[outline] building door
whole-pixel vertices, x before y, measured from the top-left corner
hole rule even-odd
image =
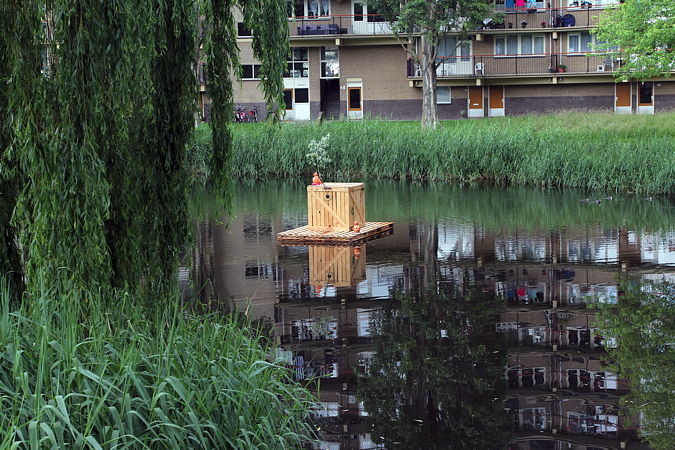
[[[350,119],[359,119],[363,118],[363,102],[362,91],[363,91],[361,82],[349,82],[347,89],[347,117]]]
[[[284,78],[284,99],[286,110],[284,120],[310,120],[309,78]]]
[[[637,106],[637,114],[654,114],[654,101],[653,88],[654,90],[653,82],[641,82],[637,84],[637,95],[638,99]]]
[[[385,21],[384,17],[376,12],[373,7],[368,5],[366,0],[352,0],[352,34],[368,35],[383,34],[391,34],[392,32],[389,23]]]
[[[505,115],[504,100],[504,86],[489,86],[489,117],[501,117]]]
[[[468,88],[468,117],[484,117],[483,94],[483,86],[473,86]]]
[[[632,110],[632,83],[619,83],[615,85],[615,112],[619,114],[631,114]]]

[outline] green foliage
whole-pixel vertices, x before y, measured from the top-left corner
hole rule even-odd
[[[273,348],[265,346],[263,335],[251,329],[246,321],[217,315],[195,316],[185,312],[177,299],[155,302],[154,306],[143,307],[130,296],[118,296],[107,302],[79,302],[77,298],[54,298],[54,291],[43,291],[14,310],[4,284],[0,289],[0,427],[0,448],[208,448],[267,449],[298,448],[312,436],[306,420],[313,398],[307,390],[292,382],[290,370],[270,360]]]
[[[253,34],[252,48],[254,57],[261,61],[260,74],[260,86],[272,117],[276,121],[283,110],[283,75],[286,70],[286,62],[289,51],[288,29],[285,3],[275,0],[238,1],[232,0],[204,0],[205,51],[207,62],[208,91],[212,101],[211,118],[209,123],[214,137],[213,152],[209,160],[208,173],[213,190],[221,197],[221,201],[227,205],[230,201],[229,177],[227,171],[229,167],[231,140],[229,127],[232,109],[232,80],[238,77],[240,69],[236,39],[237,35],[237,25],[233,14],[235,6],[241,10],[245,24]]]
[[[620,80],[637,79],[647,79],[658,76],[664,76],[669,77],[675,68],[675,3],[671,0],[626,0],[621,4],[617,5],[602,16],[596,32],[599,39],[606,42],[601,48],[606,49],[618,48],[628,56],[624,64],[614,73]]]
[[[398,34],[406,34],[412,31],[421,33],[437,47],[438,42],[446,33],[466,38],[470,32],[481,26],[485,18],[494,16],[493,4],[478,0],[440,0],[431,2],[426,0],[367,0],[368,5],[372,6],[378,13],[384,15],[385,19],[392,24],[392,29]]]
[[[367,423],[372,426],[371,434],[388,448],[420,448],[420,442],[428,449],[455,448],[459,449],[502,448],[509,442],[508,417],[501,402],[504,389],[499,382],[505,361],[505,349],[500,347],[494,331],[494,321],[497,314],[498,302],[480,294],[463,297],[448,293],[426,292],[414,297],[404,296],[398,298],[394,308],[383,310],[374,322],[376,351],[371,365],[359,384],[359,394],[368,413]]]
[[[331,160],[328,155],[328,151],[327,147],[330,139],[330,133],[325,136],[321,137],[321,139],[317,140],[312,139],[308,146],[308,152],[305,156],[310,162],[313,168],[314,166],[318,173],[320,168],[331,162]]]
[[[432,132],[423,132],[412,123],[378,121],[334,122],[300,124],[233,126],[232,176],[241,179],[253,179],[273,176],[294,178],[307,176],[310,165],[305,152],[311,140],[330,133],[332,162],[323,168],[324,179],[335,178],[348,180],[386,178],[431,181],[447,181],[470,182],[488,180],[503,184],[521,184],[629,191],[645,193],[675,193],[675,154],[672,150],[675,136],[675,114],[671,113],[649,116],[628,117],[609,114],[576,112],[555,115],[492,119],[481,121],[446,121],[441,128]]]
[[[187,205],[190,178],[186,169],[186,147],[191,133],[197,92],[193,66],[200,50],[196,40],[197,23],[206,24],[207,45],[214,110],[213,130],[216,153],[210,150],[207,172],[223,203],[228,203],[229,118],[231,99],[232,67],[238,67],[235,24],[232,14],[233,1],[164,0],[115,2],[94,2],[87,0],[59,0],[36,2],[7,1],[2,4],[0,75],[0,146],[0,273],[18,273],[13,286],[21,286],[19,249],[15,246],[19,234],[29,292],[37,290],[39,281],[60,293],[107,291],[118,287],[137,293],[142,290],[153,296],[174,288],[178,256],[189,235]],[[268,102],[281,101],[282,75],[286,62],[287,44],[277,45],[276,38],[287,33],[286,16],[278,2],[258,0],[241,2],[248,27],[259,31],[253,49],[266,71],[265,92]]]
[[[0,6],[0,111],[4,111],[0,116],[0,277],[11,274],[12,286],[20,293],[22,289],[21,269],[18,249],[16,244],[17,234],[15,229],[10,223],[18,196],[20,174],[13,149],[14,139],[13,125],[11,115],[3,113],[9,109],[11,95],[6,87],[9,85],[16,56],[8,44],[12,36],[16,36],[18,23],[16,15],[12,9],[15,5],[10,2],[3,2]]]
[[[436,95],[436,69],[444,57],[455,54],[462,41],[469,41],[469,32],[479,29],[486,18],[495,18],[496,16],[492,3],[481,0],[366,0],[369,6],[384,16],[396,36],[409,55],[421,70],[423,79],[422,127],[434,129],[438,126]],[[448,35],[457,37],[455,49],[450,49],[448,55],[439,55],[438,51],[441,39]],[[409,37],[414,32],[415,36]]]
[[[640,435],[655,449],[671,449],[675,447],[675,436],[672,431],[675,424],[675,340],[675,285],[671,282],[647,283],[629,279],[623,286],[625,293],[616,305],[600,305],[600,310],[597,316],[597,325],[603,330],[603,334],[610,344],[608,351],[615,363],[619,375],[629,380],[632,388],[631,394],[624,399],[624,403],[633,414],[641,413]]]

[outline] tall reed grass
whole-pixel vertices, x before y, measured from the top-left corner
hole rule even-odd
[[[0,292],[0,448],[172,448],[203,448],[270,449],[297,448],[313,436],[305,420],[313,400],[307,390],[291,382],[289,370],[271,361],[260,333],[247,331],[238,320],[214,315],[194,317],[175,303],[141,307],[127,296],[119,295],[107,303],[86,298],[53,298],[47,290],[40,297],[14,305],[4,284]]]
[[[675,113],[646,116],[622,116],[600,113],[566,113],[554,115],[444,122],[437,131],[422,131],[418,123],[369,120],[298,123],[285,123],[277,127],[266,123],[233,125],[232,173],[235,178],[304,177],[311,169],[305,156],[310,141],[330,133],[329,154],[332,162],[322,170],[325,179],[363,179],[382,178],[468,182],[486,180],[504,184],[524,184],[657,193],[675,192]],[[193,153],[201,159],[208,158],[210,142],[208,126],[201,126],[193,140]]]

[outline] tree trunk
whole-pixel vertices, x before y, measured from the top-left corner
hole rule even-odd
[[[435,59],[435,50],[432,42],[423,35],[421,36],[422,49],[422,53],[420,62],[423,79],[423,93],[422,116],[422,128],[435,129],[438,123],[436,99],[436,85],[437,81]]]

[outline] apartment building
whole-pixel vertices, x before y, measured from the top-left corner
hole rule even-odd
[[[615,83],[613,73],[624,62],[622,57],[592,50],[596,39],[590,32],[612,0],[568,0],[532,1],[520,7],[515,0],[492,0],[504,18],[497,23],[487,20],[483,27],[470,34],[469,40],[458,44],[456,35],[448,34],[440,44],[438,75],[438,112],[441,119],[500,116],[571,110],[614,111],[621,114],[640,113],[649,114],[675,108],[675,80],[663,78],[642,82]],[[284,83],[285,91],[286,120],[303,120],[375,117],[391,119],[420,119],[422,104],[422,80],[420,72],[393,34],[388,23],[362,0],[288,0],[288,24],[292,50]],[[252,57],[250,32],[240,22],[238,27],[243,77],[235,89],[235,102],[246,111],[257,109],[260,117],[266,113],[257,73],[260,64]],[[206,92],[206,80],[201,76],[202,105],[205,117],[209,117],[210,101]],[[414,43],[419,37],[412,35],[408,38]]]

